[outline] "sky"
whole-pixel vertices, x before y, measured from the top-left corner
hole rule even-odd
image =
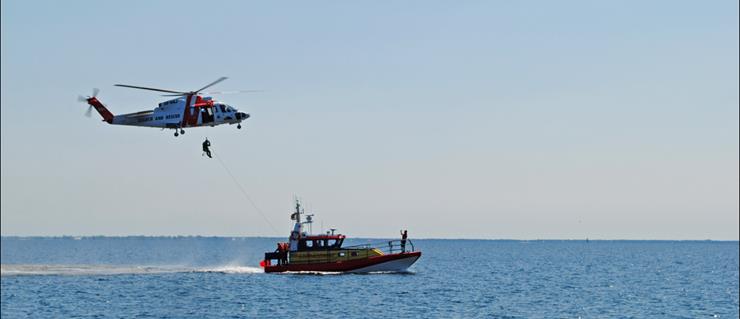
[[[315,217],[314,231],[336,228],[351,237],[394,237],[404,228],[411,238],[549,239],[688,239],[739,240],[739,49],[738,1],[358,1],[278,2],[224,1],[1,1],[1,235],[5,236],[114,235],[288,236],[295,195]],[[165,99],[156,93],[112,86],[117,83],[193,91],[222,76],[230,77],[212,90],[260,89],[265,91],[215,97],[251,115],[240,131],[233,126],[193,128],[176,139],[170,130],[107,125],[96,115],[84,117],[87,106],[76,99],[100,87],[99,99],[115,114],[151,109]],[[216,159],[202,157],[201,141],[210,138]]]

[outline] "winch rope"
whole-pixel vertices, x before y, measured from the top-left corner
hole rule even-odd
[[[244,196],[270,227],[277,235],[279,232],[272,224],[263,212],[259,208],[247,193],[243,186],[239,183],[237,179],[230,170],[221,159],[215,151],[211,150],[214,156],[219,162],[238,187]]]

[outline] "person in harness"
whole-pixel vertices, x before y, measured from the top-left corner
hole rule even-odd
[[[210,158],[212,158],[210,149],[209,148],[211,145],[210,141],[206,138],[206,139],[202,144],[203,152]]]

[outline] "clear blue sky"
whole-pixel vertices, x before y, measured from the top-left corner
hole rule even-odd
[[[408,228],[412,237],[497,238],[738,239],[738,107],[738,1],[468,1],[264,2],[142,1],[2,1],[1,85],[2,235],[288,235],[293,195],[300,195],[317,215],[316,228],[332,226],[351,236],[396,236],[400,228]],[[75,99],[100,87],[100,98],[116,114],[152,108],[163,99],[153,92],[113,87],[116,82],[191,91],[221,76],[231,77],[213,89],[266,89],[263,93],[221,96],[224,101],[252,115],[241,131],[232,126],[192,129],[179,138],[155,129],[111,126],[83,116],[86,106]],[[217,161],[201,157],[200,144],[205,135],[278,232],[272,230],[247,201]]]

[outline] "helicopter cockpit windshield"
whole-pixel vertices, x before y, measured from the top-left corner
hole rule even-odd
[[[215,105],[219,108],[222,113],[234,112],[235,110],[235,109],[228,105],[221,103]]]

